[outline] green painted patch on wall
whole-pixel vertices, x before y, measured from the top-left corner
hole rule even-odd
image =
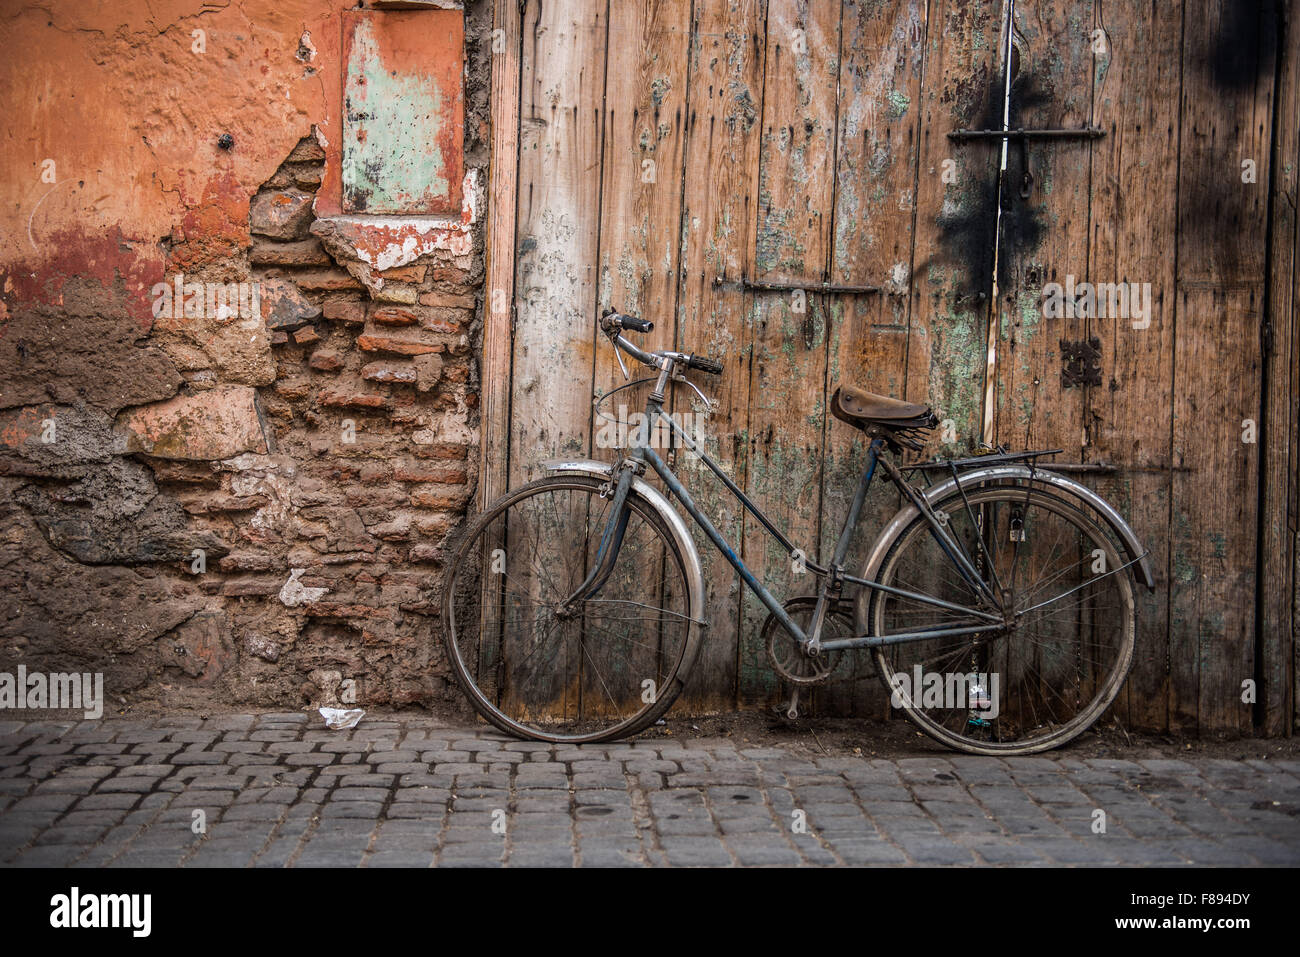
[[[444,137],[444,97],[434,76],[393,69],[388,65],[371,20],[359,20],[354,31],[344,90],[344,133],[342,149],[342,176],[345,211],[381,214],[424,213],[445,205],[453,190],[441,144]]]

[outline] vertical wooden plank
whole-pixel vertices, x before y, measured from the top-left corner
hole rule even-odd
[[[630,334],[637,343],[649,349],[671,348],[674,341],[674,308],[678,263],[690,7],[690,0],[633,0],[610,5],[609,48],[622,52],[620,63],[608,72],[604,100],[604,138],[599,250],[599,305],[653,320],[657,326],[651,335]],[[596,359],[596,389],[602,392],[623,380],[612,350],[601,336]]]
[[[513,0],[494,0],[494,31],[500,31],[500,48],[493,47],[491,93],[492,154],[490,171],[483,351],[481,368],[480,477],[477,496],[481,508],[506,491],[510,421],[511,350],[515,257],[515,227],[519,155],[519,95],[521,30],[519,4]]]
[[[690,0],[631,0],[610,5],[609,49],[624,52],[622,61],[607,73],[604,98],[604,130],[600,209],[598,312],[609,306],[656,322],[652,334],[627,333],[628,337],[646,349],[670,348],[674,341],[674,302],[677,286],[690,12]],[[584,674],[584,686],[597,693],[601,673],[616,674],[632,663],[623,661],[628,649],[597,640],[584,646],[591,668]],[[617,357],[607,338],[592,328],[595,356],[592,389],[600,395],[624,382]],[[592,451],[605,460],[618,456],[618,430],[605,418],[592,420]],[[601,416],[619,419],[619,404],[626,401],[629,412],[641,413],[651,387],[625,391],[601,407]],[[651,442],[667,457],[668,429],[656,429]],[[654,373],[626,358],[634,378]]]
[[[1118,465],[1121,472],[1098,480],[1095,487],[1125,515],[1151,553],[1151,564],[1158,580],[1155,593],[1139,587],[1136,594],[1138,622],[1133,670],[1112,711],[1125,726],[1164,731],[1168,723],[1168,577],[1172,360],[1174,336],[1174,257],[1178,187],[1178,118],[1170,106],[1178,102],[1182,74],[1169,66],[1180,62],[1181,12],[1177,6],[1156,5],[1104,17],[1096,11],[1091,29],[1102,30],[1103,50],[1094,52],[1094,121],[1106,134],[1093,144],[1089,263],[1093,281],[1151,284],[1151,316],[1091,323],[1089,334],[1100,339],[1103,386],[1086,391],[1086,418],[1090,439],[1084,459]]]
[[[1300,174],[1300,15],[1294,9],[1284,13],[1278,34],[1280,60],[1275,98],[1271,179],[1268,306],[1268,351],[1265,358],[1263,427],[1261,437],[1263,460],[1260,556],[1260,695],[1264,732],[1270,735],[1289,734],[1294,720],[1300,670],[1294,666],[1297,538],[1297,432],[1300,428],[1300,373],[1297,369],[1297,324],[1300,320],[1300,277],[1297,273],[1297,250],[1300,246],[1300,234],[1295,205]]]
[[[593,328],[595,318],[600,152],[606,47],[606,8],[604,0],[584,0],[570,4],[530,3],[524,15],[523,40],[517,258],[517,310],[511,389],[510,483],[515,486],[538,476],[542,458],[585,453],[589,434]]]
[[[985,373],[987,318],[996,223],[998,157],[994,147],[953,143],[946,134],[962,128],[990,128],[1002,118],[999,57],[1002,3],[972,4],[955,0],[932,1],[925,33],[925,76],[919,106],[921,113],[921,153],[916,197],[917,217],[911,273],[906,392],[908,401],[929,402],[947,426],[936,434],[930,450],[963,455],[979,446]]]
[[[836,86],[839,70],[839,6],[798,3],[770,4],[767,13],[767,38],[758,198],[754,239],[754,276],[760,280],[823,280],[828,273],[835,142]],[[799,548],[811,553],[818,550],[826,346],[826,304],[823,297],[773,294],[757,296],[749,432],[748,491]],[[814,589],[813,573],[795,574],[790,555],[751,518],[747,518],[744,548],[745,564],[775,593],[784,596]],[[741,607],[740,694],[742,701],[759,699],[775,691],[775,681],[758,635],[767,610],[749,594]]]
[[[694,375],[715,405],[704,424],[705,450],[744,488],[747,462],[752,341],[751,299],[736,288],[714,286],[716,277],[736,279],[753,267],[749,225],[754,220],[763,89],[764,28],[762,0],[703,0],[697,3],[691,46],[684,198],[681,213],[682,261],[677,349],[721,359],[724,369],[720,377]],[[741,584],[732,566],[708,543],[700,548],[705,573],[707,637],[679,706],[692,710],[734,707],[736,699]],[[699,504],[739,555],[744,533],[743,508],[696,457],[678,455],[677,470]]]
[[[998,325],[996,413],[996,443],[1011,448],[1064,448],[1067,461],[1078,461],[1089,442],[1083,411],[1088,388],[1066,388],[1061,373],[1061,340],[1078,341],[1089,336],[1089,321],[1083,317],[1044,318],[1044,284],[1071,285],[1069,277],[1082,284],[1090,279],[1087,231],[1080,227],[1088,221],[1090,144],[1088,140],[1034,141],[1023,152],[1016,143],[1009,144],[1007,172],[1003,187],[996,312]],[[1019,70],[1012,83],[1010,125],[1012,129],[1077,129],[1091,124],[1094,68],[1090,31],[1093,15],[1093,0],[1060,0],[1052,3],[1016,4],[1015,17]],[[1022,193],[1026,152],[1032,181],[1027,198]]]
[[[1003,90],[1000,54],[1004,12],[1002,3],[974,4],[953,0],[930,2],[924,38],[924,72],[918,106],[921,123],[914,238],[910,276],[905,399],[930,404],[942,422],[925,452],[959,456],[977,449],[981,440],[981,418],[986,368],[986,347],[997,208],[998,152],[993,146],[952,142],[946,134],[959,129],[1000,127]],[[882,694],[876,708],[881,716],[899,717]]]
[[[1265,264],[1264,223],[1266,216],[1275,45],[1274,23],[1259,5],[1215,0],[1188,0],[1185,7],[1179,179],[1177,305],[1173,387],[1173,464],[1190,469],[1173,475],[1170,646],[1172,683],[1171,726],[1174,730],[1245,731],[1251,727],[1252,709],[1241,701],[1241,682],[1254,676],[1255,543],[1258,499],[1258,439],[1245,443],[1246,419],[1258,426],[1261,388],[1260,328]],[[1254,160],[1258,171],[1253,182],[1243,182],[1242,160]]]
[[[826,401],[842,383],[901,398],[905,394],[910,276],[918,169],[926,4],[920,0],[891,0],[882,4],[848,0],[843,8],[838,114],[839,118],[831,273],[831,282],[882,286],[879,295],[831,297]],[[867,439],[850,426],[828,417],[823,452],[821,554],[829,561],[866,462]],[[867,713],[878,708],[884,693],[868,653],[858,652],[841,665],[834,681],[819,689],[811,704],[833,713]],[[845,567],[857,574],[872,540],[899,504],[886,484],[877,484],[867,501]]]

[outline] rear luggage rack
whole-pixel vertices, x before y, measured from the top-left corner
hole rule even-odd
[[[1025,451],[1021,452],[1007,452],[1002,446],[988,453],[960,459],[936,459],[926,462],[903,466],[900,470],[906,473],[916,471],[948,471],[1027,461],[1033,466],[1038,458],[1045,456],[1051,456],[1061,453],[1063,449]]]

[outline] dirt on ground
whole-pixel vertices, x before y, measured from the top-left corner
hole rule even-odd
[[[925,735],[906,719],[886,720],[866,718],[802,718],[794,721],[757,709],[713,716],[674,718],[671,711],[666,722],[643,733],[640,738],[670,737],[679,738],[728,737],[756,747],[775,745],[811,755],[878,757],[891,759],[957,753]],[[1114,726],[1089,730],[1064,747],[1048,754],[1055,757],[1132,759],[1194,757],[1231,759],[1235,760],[1293,758],[1300,754],[1300,737],[1208,739],[1135,733]]]
[[[924,734],[906,719],[842,718],[808,717],[790,721],[771,710],[757,707],[749,710],[710,715],[681,714],[670,711],[666,719],[631,740],[727,738],[749,747],[779,746],[807,756],[845,756],[895,758],[957,754]],[[1113,724],[1091,729],[1067,745],[1045,755],[1053,757],[1135,759],[1166,758],[1293,759],[1300,755],[1300,736],[1285,738],[1235,738],[1158,735],[1127,731]],[[161,708],[149,701],[106,712],[106,716],[164,718],[170,715],[205,718],[217,716],[220,712],[188,708]],[[423,710],[368,709],[359,727],[368,721],[433,717]],[[25,710],[0,713],[0,717],[21,720],[69,720],[68,713]],[[476,716],[444,718],[443,724],[477,723]],[[237,713],[270,713],[265,709],[239,709]]]

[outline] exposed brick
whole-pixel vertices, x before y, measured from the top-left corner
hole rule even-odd
[[[318,291],[362,289],[361,283],[344,270],[330,270],[318,269],[312,270],[296,271],[289,277],[299,288]]]
[[[312,195],[297,189],[261,191],[250,202],[249,222],[251,232],[277,239],[288,240],[297,239],[307,234],[307,228],[312,218]]]
[[[158,458],[197,460],[227,459],[246,451],[265,453],[268,449],[256,404],[256,391],[251,387],[233,386],[208,390],[191,396],[182,396],[130,410],[118,418],[117,431],[124,436],[127,452],[145,452]]]
[[[431,537],[444,537],[456,522],[454,518],[444,515],[424,515],[416,518],[415,523],[416,528],[421,534]]]
[[[243,571],[268,571],[274,568],[279,564],[274,556],[262,552],[242,551],[236,551],[229,554],[221,559],[218,563],[218,567],[222,572]]]
[[[466,329],[470,316],[465,310],[447,309],[431,309],[420,317],[420,325],[424,328],[434,332],[449,334],[460,334]]]
[[[474,296],[434,290],[421,292],[419,296],[420,305],[473,310],[476,306],[476,300]]]
[[[409,536],[411,521],[410,516],[400,516],[388,522],[377,524],[369,528],[371,534],[386,541],[397,541],[404,540]]]
[[[445,352],[445,346],[440,343],[426,343],[418,341],[371,335],[363,335],[358,337],[357,342],[358,347],[366,351],[377,351],[410,356]]]
[[[468,455],[468,446],[449,443],[435,443],[416,450],[416,454],[422,458],[441,460],[465,460]]]
[[[361,302],[350,300],[331,299],[326,301],[323,306],[324,318],[332,320],[355,324],[365,323],[366,315],[365,307]]]
[[[388,402],[387,397],[381,395],[360,393],[344,393],[323,391],[318,394],[318,400],[321,405],[329,407],[349,407],[373,409],[387,408]]]
[[[426,489],[413,492],[410,497],[411,503],[417,507],[433,509],[456,510],[463,508],[468,501],[469,493],[466,489],[449,489],[436,490]]]
[[[276,382],[274,387],[277,393],[288,399],[299,399],[309,395],[313,386],[311,380],[305,377],[296,377],[298,378],[281,379]]]
[[[223,583],[221,592],[224,596],[233,597],[248,597],[278,594],[284,584],[279,578],[271,579],[263,579],[249,578],[231,580]]]
[[[362,377],[367,380],[386,383],[415,383],[417,378],[416,368],[412,365],[381,361],[367,364],[362,370]]]
[[[317,341],[321,338],[312,326],[308,325],[297,330],[293,333],[293,337],[296,343],[301,344],[308,344]]]
[[[441,564],[445,554],[441,547],[426,543],[422,543],[412,547],[407,555],[411,562]]]
[[[266,265],[305,266],[330,265],[331,259],[317,238],[294,242],[269,242],[255,241],[250,252],[250,260],[253,264]]]
[[[392,325],[408,325],[415,324],[419,318],[415,312],[408,308],[393,306],[386,306],[374,310],[371,314],[371,318],[378,323]]]
[[[424,265],[412,265],[410,266],[392,268],[378,273],[387,282],[402,282],[418,284],[423,281],[428,267]]]
[[[443,282],[462,285],[467,284],[469,278],[466,270],[453,266],[436,266],[432,266],[430,277],[436,282]]]
[[[376,301],[406,305],[416,305],[418,297],[418,291],[415,286],[393,283],[387,283],[373,293],[373,297]]]
[[[336,371],[342,367],[343,362],[338,353],[332,350],[318,349],[312,355],[309,361],[309,366],[318,371]]]
[[[467,471],[463,468],[411,468],[397,467],[393,473],[393,477],[396,481],[416,483],[428,483],[462,485],[467,481]]]

